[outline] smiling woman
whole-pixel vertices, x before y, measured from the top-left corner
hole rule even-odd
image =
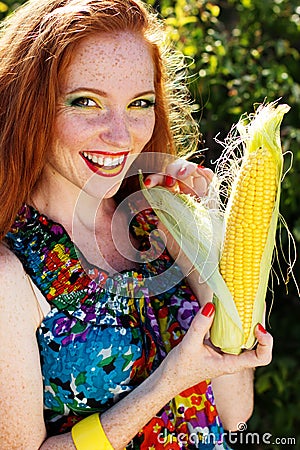
[[[111,197],[122,181],[129,167],[151,139],[155,124],[155,107],[154,67],[150,49],[140,35],[131,32],[95,33],[81,41],[78,45],[67,68],[62,74],[57,118],[55,122],[55,131],[52,151],[48,152],[44,172],[49,170],[57,172],[53,195],[55,199],[57,190],[65,192],[72,190],[74,206],[79,193],[74,188],[75,184],[78,190],[91,185],[86,183],[91,177],[91,171],[98,175],[98,183],[94,182],[90,194],[100,198],[105,198],[107,194]],[[51,177],[47,177],[47,198],[51,193]],[[69,203],[72,194],[66,195]],[[36,189],[40,193],[40,182]]]
[[[223,354],[204,341],[213,319],[212,293],[206,284],[200,283],[191,263],[168,233],[161,239],[161,224],[138,190],[136,180],[140,168],[145,175],[145,186],[167,185],[171,193],[182,191],[198,198],[207,194],[214,174],[210,170],[178,157],[187,142],[186,152],[197,146],[197,136],[183,75],[182,61],[167,45],[161,22],[140,0],[30,0],[4,23],[0,43],[0,233],[0,328],[1,356],[0,379],[0,450],[36,450],[171,449],[227,449],[222,426],[232,429],[251,415],[253,391],[252,368],[269,363],[273,338],[260,327],[256,331],[258,347],[237,357]]]

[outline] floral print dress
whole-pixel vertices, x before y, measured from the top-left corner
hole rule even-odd
[[[149,255],[139,270],[127,271],[110,276],[98,267],[91,265],[80,252],[62,226],[50,220],[31,206],[25,204],[19,212],[14,224],[7,236],[8,245],[21,261],[27,273],[45,297],[51,308],[37,331],[37,335],[44,386],[44,414],[49,436],[69,431],[75,423],[90,414],[103,412],[131,391],[155,370],[170,350],[180,342],[199,308],[197,300],[185,282],[178,267],[174,263],[165,249],[156,229],[157,218],[151,209],[136,213],[132,207],[131,231],[140,240],[142,253]],[[215,405],[210,382],[206,380],[183,392],[162,408],[128,445],[126,449],[159,449],[163,450],[194,449],[216,450],[229,448],[223,439],[223,430]],[[158,251],[160,256],[154,260],[148,257],[152,251]],[[155,292],[153,280],[159,280],[160,291]],[[151,231],[151,246],[148,238]]]

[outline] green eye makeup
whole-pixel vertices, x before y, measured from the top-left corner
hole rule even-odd
[[[137,99],[132,102],[131,102],[129,106],[135,108],[139,108],[146,109],[155,106],[155,98],[153,97],[154,98],[144,99]]]
[[[90,98],[82,96],[79,96],[74,98],[74,97],[67,100],[66,103],[67,106],[80,107],[84,108],[91,107],[99,107],[99,104],[94,100]]]

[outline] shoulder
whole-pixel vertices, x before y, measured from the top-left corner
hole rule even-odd
[[[21,263],[14,253],[11,251],[5,243],[0,243],[0,281],[7,281],[0,286],[5,289],[11,289],[14,285],[18,285],[21,280],[26,277],[25,272]]]
[[[24,318],[30,318],[30,324],[36,328],[40,320],[40,314],[37,306],[36,297],[32,288],[28,277],[23,268],[22,264],[16,256],[4,243],[0,243],[0,283],[1,287],[0,294],[0,304],[1,312],[0,317],[4,317],[13,314],[16,322],[18,321],[20,316]]]
[[[24,274],[24,270],[20,261],[8,247],[5,243],[0,243],[0,279],[6,278],[9,282],[10,277],[13,279],[19,275]]]

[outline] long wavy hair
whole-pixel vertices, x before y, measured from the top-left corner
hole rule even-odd
[[[22,203],[28,200],[42,172],[46,157],[46,152],[51,148],[59,91],[59,82],[61,75],[71,61],[73,51],[78,42],[92,33],[130,31],[141,34],[150,47],[155,70],[156,105],[155,109],[156,121],[153,135],[143,151],[175,154],[178,150],[182,153],[190,151],[197,141],[197,126],[192,119],[188,91],[184,83],[185,64],[167,42],[163,24],[154,12],[140,0],[29,0],[1,24],[0,55],[0,201],[1,208],[0,221],[0,240],[4,237],[10,228]]]

